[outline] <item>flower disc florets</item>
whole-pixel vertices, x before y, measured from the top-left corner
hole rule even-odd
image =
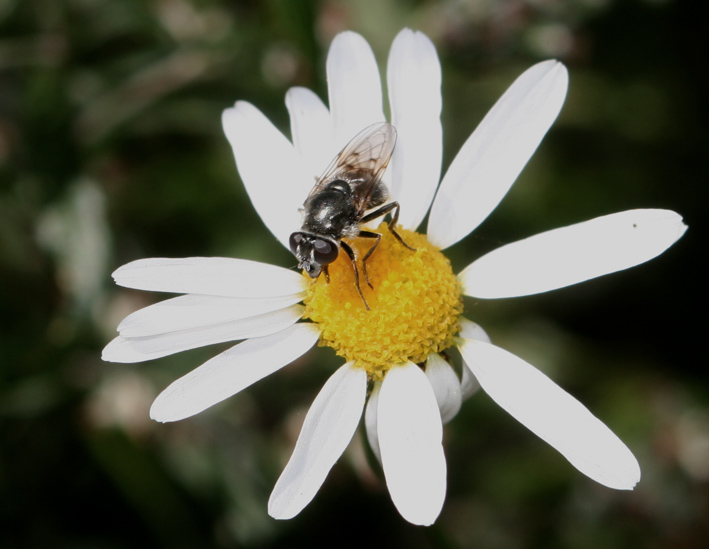
[[[304,317],[318,323],[321,332],[320,345],[332,347],[338,355],[366,369],[372,378],[381,378],[391,366],[409,361],[416,363],[424,362],[430,353],[441,351],[453,345],[453,337],[459,330],[459,317],[463,309],[460,285],[447,258],[421,234],[400,228],[396,229],[407,244],[417,250],[413,251],[399,243],[383,223],[377,231],[383,235],[379,245],[367,261],[367,270],[372,288],[364,280],[362,264],[358,262],[361,287],[370,309],[366,309],[356,289],[353,266],[344,251],[329,268],[330,283],[322,275],[312,283],[304,300],[306,307]],[[375,241],[371,239],[358,238],[347,241],[357,252],[358,257],[363,257]]]

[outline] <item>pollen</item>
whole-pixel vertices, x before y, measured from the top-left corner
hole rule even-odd
[[[423,363],[430,353],[442,351],[451,346],[460,327],[458,318],[463,309],[461,287],[447,258],[421,234],[399,228],[397,232],[415,252],[401,244],[383,223],[377,230],[382,236],[381,241],[366,263],[371,288],[366,282],[361,259],[357,261],[360,277],[360,286],[371,310],[367,310],[357,291],[353,265],[343,250],[336,261],[329,266],[329,283],[323,274],[311,283],[304,301],[306,306],[304,317],[318,324],[321,332],[319,345],[332,347],[337,354],[365,369],[372,379],[381,379],[390,367],[409,361]],[[358,257],[362,259],[375,242],[370,238],[346,239]]]

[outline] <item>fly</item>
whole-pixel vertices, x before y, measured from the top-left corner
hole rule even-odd
[[[384,121],[368,127],[354,137],[334,159],[310,192],[303,206],[303,221],[301,229],[291,234],[289,241],[291,251],[299,261],[298,267],[305,270],[311,278],[317,278],[322,272],[329,283],[328,265],[337,259],[340,249],[344,249],[352,264],[354,271],[356,288],[367,310],[370,308],[361,290],[359,272],[356,261],[357,255],[351,246],[342,239],[357,237],[374,239],[374,243],[362,259],[365,282],[372,288],[368,275],[366,261],[376,249],[381,239],[381,234],[360,228],[363,224],[391,213],[388,228],[397,240],[409,250],[416,250],[405,243],[395,228],[399,215],[400,205],[395,201],[386,203],[389,196],[388,190],[381,179],[393,153],[396,141],[396,129]]]

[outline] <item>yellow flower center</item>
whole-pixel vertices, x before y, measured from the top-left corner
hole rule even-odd
[[[442,351],[452,345],[454,336],[460,329],[458,318],[463,309],[460,285],[447,258],[421,234],[400,228],[396,229],[406,243],[417,250],[413,251],[399,243],[383,223],[378,230],[382,235],[379,245],[367,261],[367,270],[372,287],[365,280],[361,260],[357,264],[360,275],[360,286],[371,310],[367,310],[356,289],[353,265],[343,250],[336,261],[329,266],[330,283],[323,274],[310,285],[304,302],[306,306],[304,317],[318,323],[321,333],[319,345],[332,347],[337,354],[367,370],[372,379],[381,379],[390,367],[409,361],[422,364],[430,353]],[[374,243],[374,239],[356,238],[347,240],[359,258],[363,257]]]

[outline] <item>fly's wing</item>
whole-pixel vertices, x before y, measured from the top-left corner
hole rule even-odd
[[[344,180],[353,191],[354,203],[358,212],[362,213],[369,208],[370,198],[378,187],[384,172],[392,156],[396,141],[396,129],[385,121],[368,127],[354,137],[336,157],[325,171],[311,191],[308,197],[312,196],[321,190],[329,183],[336,180]]]

